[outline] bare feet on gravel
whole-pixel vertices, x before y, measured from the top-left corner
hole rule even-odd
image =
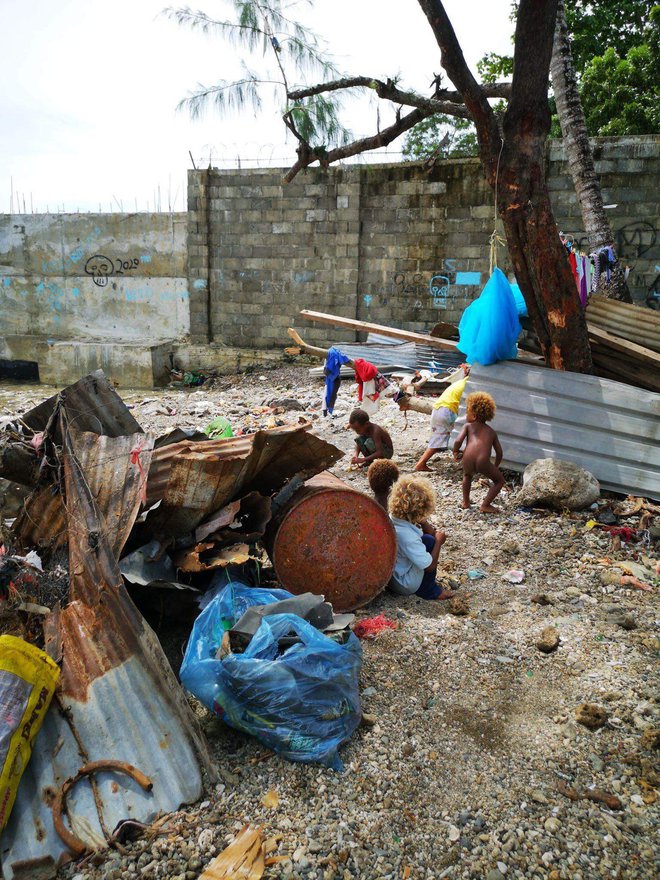
[[[498,508],[492,505],[483,505],[479,508],[482,513],[493,514],[499,513],[502,511]]]

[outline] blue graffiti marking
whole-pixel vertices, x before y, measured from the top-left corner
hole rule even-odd
[[[479,286],[481,283],[481,272],[473,272],[465,271],[463,272],[456,272],[455,286]]]
[[[140,262],[145,263],[149,263],[153,260],[152,259],[151,255],[147,254],[144,254],[140,256]]]
[[[450,282],[448,276],[438,275],[434,275],[431,279],[429,286],[429,291],[434,307],[447,309],[447,301],[450,289]]]
[[[204,279],[196,279],[193,283],[193,288],[197,290],[204,289],[208,288],[207,287],[207,281]]]
[[[372,295],[367,294],[369,295],[365,295],[363,299],[366,306],[369,307],[373,299]]]
[[[4,288],[5,287],[10,287],[11,285],[11,279],[9,278],[3,278],[2,283]]]

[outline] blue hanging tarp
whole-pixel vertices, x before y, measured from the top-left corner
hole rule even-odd
[[[466,357],[468,363],[479,363],[485,366],[503,360],[515,358],[517,354],[517,340],[522,330],[518,315],[515,298],[508,280],[502,271],[496,268],[479,297],[464,312],[459,324],[459,342],[457,347]]]

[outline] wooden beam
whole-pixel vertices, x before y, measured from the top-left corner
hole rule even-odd
[[[642,346],[635,343],[613,335],[606,331],[588,324],[588,333],[589,337],[596,345],[600,345],[628,355],[634,361],[641,364],[646,365],[653,369],[660,369],[660,354],[648,348]]]
[[[425,334],[397,329],[382,325],[352,319],[334,315],[307,310],[300,311],[301,317],[314,322],[323,323],[346,328],[365,333],[372,332],[404,341],[413,342],[430,346],[440,349],[453,351],[457,350],[455,342]]]

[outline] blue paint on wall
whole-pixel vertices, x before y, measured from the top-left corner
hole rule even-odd
[[[196,279],[193,283],[193,288],[198,290],[202,289],[206,289],[207,285],[207,281],[204,279]]]
[[[454,284],[457,286],[479,286],[481,283],[481,272],[466,272],[456,272],[456,278]]]
[[[147,254],[144,254],[140,256],[140,262],[145,263],[149,263],[153,260],[152,259],[151,255]]]
[[[369,307],[373,299],[374,298],[370,295],[365,295],[363,299],[367,307]]]

